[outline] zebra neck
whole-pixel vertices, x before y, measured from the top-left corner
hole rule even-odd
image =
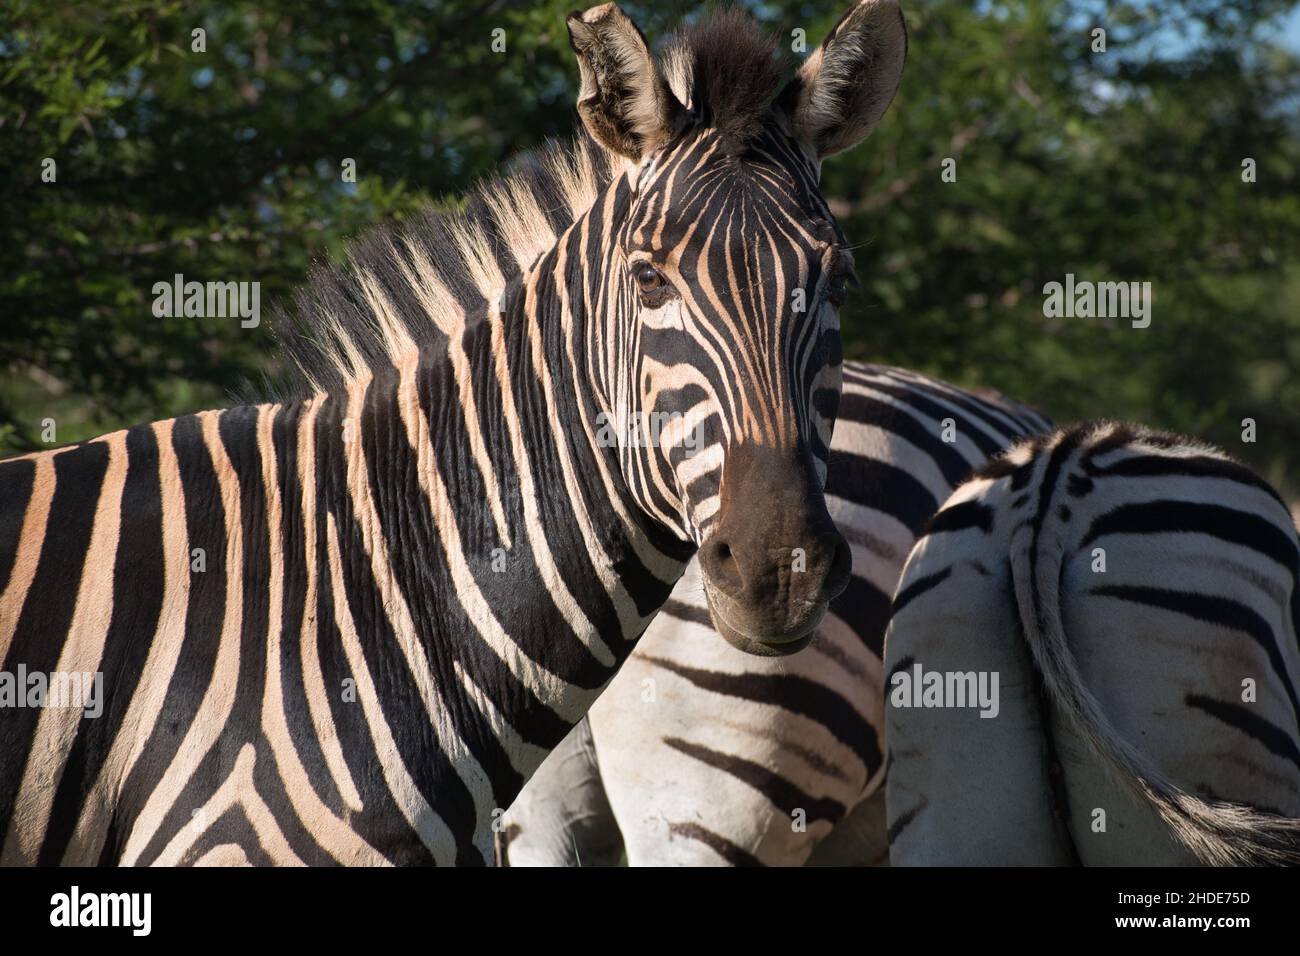
[[[669,593],[688,555],[651,539],[627,510],[616,467],[601,459],[580,425],[589,399],[576,393],[562,336],[519,288],[503,310],[471,325],[444,348],[425,352],[323,404],[316,410],[317,468],[339,480],[340,489],[323,489],[319,500],[343,502],[329,508],[330,575],[365,620],[354,623],[378,636],[379,670],[410,675],[410,700],[423,706],[418,718],[431,730],[425,747],[445,769],[433,785],[465,789],[482,808],[505,807],[545,756],[584,714]]]

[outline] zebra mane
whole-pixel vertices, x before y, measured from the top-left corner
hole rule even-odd
[[[1138,424],[1108,419],[1094,419],[1062,426],[1019,441],[972,472],[965,481],[996,480],[1016,473],[1045,449],[1055,447],[1067,442],[1087,447],[1090,456],[1097,457],[1113,450],[1131,446],[1159,449],[1177,456],[1218,462],[1215,468],[1218,473],[1240,483],[1252,486],[1273,498],[1289,513],[1289,508],[1273,486],[1235,455],[1212,443]]]
[[[348,244],[343,262],[316,262],[289,307],[273,310],[270,324],[285,367],[280,381],[264,383],[258,393],[282,401],[340,389],[351,381],[395,364],[405,353],[434,344],[480,315],[587,209],[615,173],[615,158],[583,133],[568,143],[553,141],[513,158],[511,172],[486,179],[470,190],[460,211],[448,212],[429,206],[407,221],[373,227]]]
[[[283,401],[341,389],[349,382],[397,364],[404,354],[436,343],[481,315],[586,210],[621,168],[622,161],[583,132],[568,143],[553,141],[514,158],[512,171],[485,180],[471,190],[461,211],[450,213],[429,207],[406,222],[375,227],[349,243],[343,262],[316,262],[289,306],[272,309],[270,324],[285,366],[280,379],[242,390],[241,399]],[[660,61],[675,95],[694,112],[697,122],[719,128],[728,147],[738,151],[761,130],[787,69],[775,36],[766,34],[742,9],[727,6],[676,32],[668,42]]]

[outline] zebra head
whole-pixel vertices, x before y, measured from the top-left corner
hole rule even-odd
[[[832,524],[823,497],[830,437],[839,396],[841,355],[838,309],[852,274],[852,256],[819,188],[820,160],[861,142],[877,124],[899,85],[906,46],[904,21],[894,0],[863,0],[846,14],[788,84],[776,43],[738,10],[725,11],[681,32],[656,61],[636,25],[612,2],[569,17],[569,32],[582,74],[578,109],[588,132],[612,154],[623,171],[605,211],[600,290],[609,319],[604,341],[594,344],[622,470],[633,495],[649,517],[698,547],[712,620],[729,643],[754,654],[786,654],[807,645],[830,600],[847,586],[851,561],[848,545]]]

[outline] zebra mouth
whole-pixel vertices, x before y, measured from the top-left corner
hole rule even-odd
[[[715,628],[728,643],[742,652],[757,656],[777,657],[790,655],[809,646],[817,635],[817,628],[826,612],[826,604],[799,630],[790,635],[758,635],[747,632],[729,622],[706,586],[711,615]]]

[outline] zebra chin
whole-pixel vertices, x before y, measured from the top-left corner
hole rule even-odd
[[[710,598],[710,613],[715,629],[727,643],[744,653],[756,656],[776,657],[787,656],[808,647],[817,637],[817,627],[825,615],[828,605],[824,603],[807,624],[792,635],[745,633],[729,624],[715,608]]]

